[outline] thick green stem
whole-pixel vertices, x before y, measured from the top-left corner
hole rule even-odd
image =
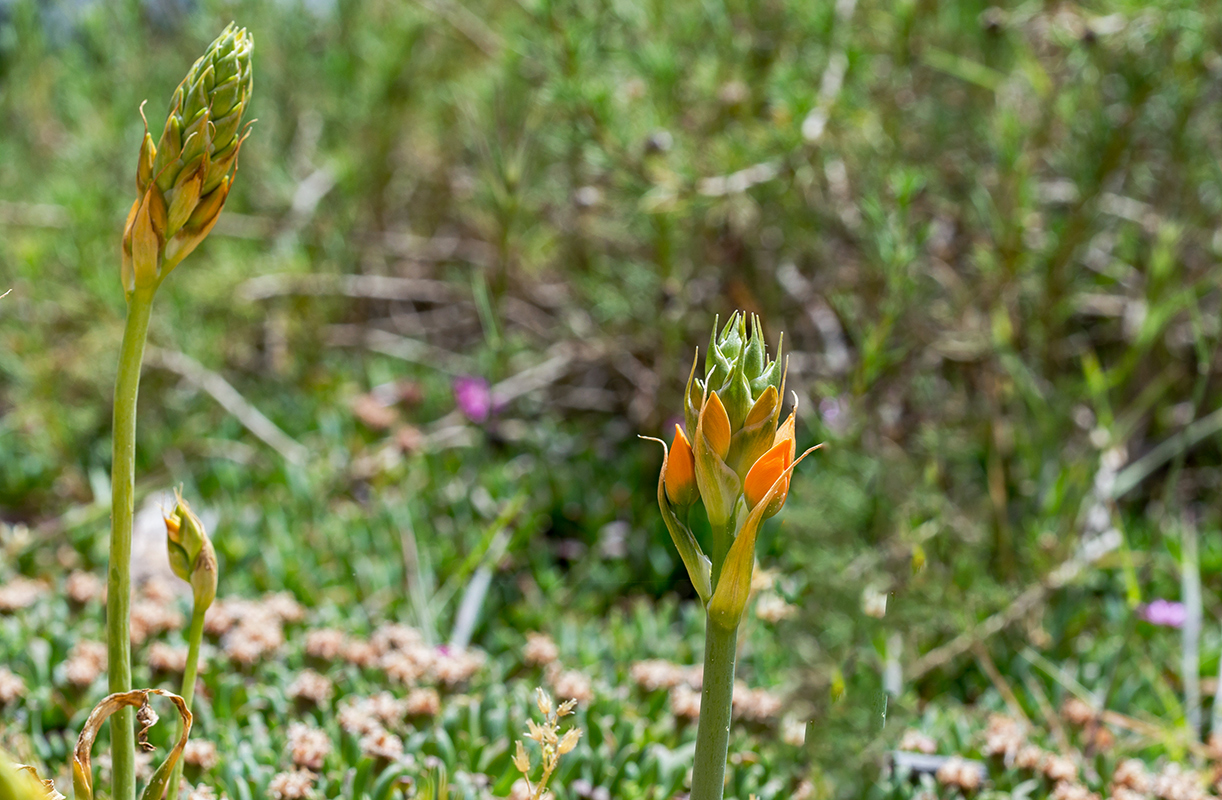
[[[134,502],[134,473],[137,397],[139,380],[154,290],[133,292],[130,298],[115,387],[112,440],[112,524],[108,573],[107,620],[108,680],[110,693],[131,691],[130,603],[131,597],[130,561]],[[110,725],[113,773],[112,799],[117,800],[135,800],[135,766],[134,708],[123,708],[112,716]]]
[[[711,581],[713,586],[717,586],[724,563],[735,537],[735,522],[732,518],[722,526],[712,525],[712,537],[710,554],[711,568]]]
[[[188,635],[189,650],[180,693],[188,709],[191,710],[194,690],[197,677],[198,661],[207,607],[193,606],[193,613]],[[181,758],[175,766],[171,776],[165,800],[177,800],[183,769],[183,762]]]
[[[720,627],[709,618],[706,633],[703,684],[690,800],[722,800],[728,751],[738,630]]]

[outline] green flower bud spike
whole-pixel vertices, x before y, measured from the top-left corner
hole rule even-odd
[[[182,497],[180,492],[176,491],[176,506],[165,519],[170,566],[176,575],[191,585],[193,596],[193,613],[188,635],[189,652],[182,685],[181,694],[187,708],[191,707],[196,679],[206,611],[215,599],[218,581],[217,562],[213,546],[201,521]],[[176,800],[182,771],[182,763],[174,764],[166,800]]]
[[[726,768],[738,627],[749,599],[757,536],[763,521],[779,512],[788,495],[793,469],[818,446],[795,458],[795,413],[779,424],[786,372],[781,357],[769,358],[759,318],[735,312],[719,335],[716,321],[705,356],[703,377],[697,375],[699,353],[693,362],[684,394],[685,433],[677,430],[674,447],[666,453],[657,493],[663,518],[705,610],[707,618],[703,689],[690,800],[722,800]],[[705,555],[686,521],[691,483],[689,469],[712,529],[711,558]],[[690,439],[690,457],[685,449]]]
[[[155,286],[204,239],[216,223],[236,175],[239,151],[249,132],[249,123],[243,128],[243,117],[252,92],[251,34],[231,23],[196,62],[175,91],[163,132],[156,147],[146,127],[137,167],[138,199],[133,203],[124,232],[122,282],[129,295],[139,287]]]

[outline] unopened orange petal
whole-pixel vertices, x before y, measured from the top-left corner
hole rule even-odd
[[[685,507],[693,504],[699,496],[695,475],[695,462],[691,446],[681,427],[676,424],[674,439],[666,461],[664,480],[666,493],[671,503],[675,505]]]
[[[768,386],[751,409],[743,423],[743,428],[750,428],[763,422],[773,416],[780,397],[775,387]]]
[[[731,439],[731,428],[729,418],[725,408],[716,392],[712,392],[706,401],[701,414],[701,429],[708,442],[709,446],[719,458],[724,459],[728,453]]]
[[[743,489],[748,509],[752,509],[764,497],[786,470],[792,462],[792,440],[784,440],[776,444],[753,464],[744,481]],[[781,494],[787,493],[787,487],[782,489]]]

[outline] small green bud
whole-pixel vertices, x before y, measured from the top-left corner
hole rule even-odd
[[[214,549],[202,523],[179,493],[176,493],[176,506],[169,516],[165,517],[167,532],[167,545],[170,565],[176,575],[191,585],[196,609],[207,609],[215,598],[217,587],[217,563]]]

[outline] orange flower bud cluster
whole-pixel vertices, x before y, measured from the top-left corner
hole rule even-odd
[[[706,358],[703,378],[697,377],[698,356],[692,367],[685,394],[685,429],[677,425],[659,480],[658,498],[665,522],[697,590],[715,623],[734,628],[740,619],[750,591],[756,537],[763,521],[779,512],[787,499],[793,467],[816,447],[796,458],[795,412],[780,424],[785,371],[780,358],[768,358],[759,319],[752,315],[748,334],[748,316],[735,313],[719,335],[715,326]],[[713,552],[727,552],[722,564],[712,565],[683,518],[697,499],[702,501],[715,537],[723,537]]]

